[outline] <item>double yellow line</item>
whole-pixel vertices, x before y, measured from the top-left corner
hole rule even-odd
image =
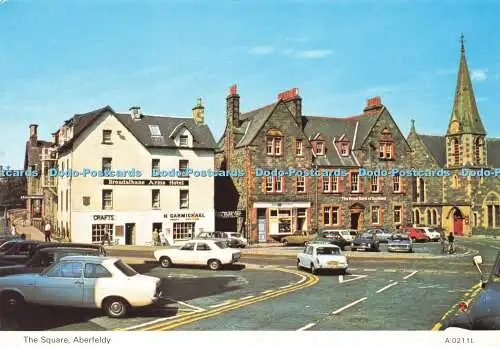
[[[464,295],[464,297],[469,297],[468,301],[462,300],[460,301],[465,301],[468,306],[471,302],[477,295],[481,290],[481,283],[478,283],[469,289]],[[442,322],[444,321],[458,308],[459,302],[452,306],[452,307],[449,311],[444,314],[440,321],[435,324],[431,330],[434,331],[439,331],[442,326]]]
[[[150,325],[136,330],[143,331],[163,331],[173,329],[180,326],[211,317],[230,311],[256,303],[271,299],[277,297],[312,286],[319,282],[319,277],[306,273],[279,268],[275,270],[291,273],[298,275],[305,276],[306,280],[286,288],[276,290],[260,296],[230,303],[226,305],[206,311],[183,314],[172,320],[165,322]],[[122,331],[128,329],[120,329]]]

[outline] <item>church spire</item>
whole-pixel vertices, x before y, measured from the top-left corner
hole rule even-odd
[[[462,33],[460,42],[461,44],[461,50],[459,68],[453,108],[451,117],[447,133],[447,135],[468,134],[486,135],[485,129],[480,118],[476,103],[469,71],[465,54],[464,40],[464,36]]]

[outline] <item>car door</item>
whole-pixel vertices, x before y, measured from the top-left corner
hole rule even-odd
[[[196,242],[188,242],[180,248],[178,254],[179,259],[174,260],[173,258],[172,260],[173,262],[179,264],[186,264],[188,265],[195,264],[195,257],[196,259],[195,250]]]
[[[83,267],[82,262],[74,261],[65,261],[55,264],[40,276],[37,280],[36,287],[38,302],[47,305],[70,306],[82,307],[83,301],[83,294],[84,290],[82,274]]]
[[[84,268],[83,287],[83,301],[82,306],[91,308],[98,307],[99,303],[98,300],[102,297],[102,293],[107,291],[111,279],[112,275],[103,265],[94,263],[86,263]]]
[[[311,246],[307,246],[305,252],[303,259],[302,264],[304,267],[310,268],[310,264],[311,264],[313,260],[312,255],[313,257],[313,247]]]
[[[211,249],[210,245],[204,242],[198,242],[196,246],[195,256],[195,264],[198,265],[205,265],[207,264],[209,259],[213,258],[214,254],[214,250]]]
[[[299,264],[300,266],[304,266],[305,262],[304,263],[304,258],[305,258],[308,247],[309,246],[305,246],[302,252],[298,254]]]

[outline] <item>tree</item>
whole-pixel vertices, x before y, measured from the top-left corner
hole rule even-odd
[[[0,180],[0,206],[11,208],[12,207],[20,207],[25,205],[24,200],[20,199],[22,195],[26,195],[27,193],[26,177],[22,176],[23,177],[6,177]]]

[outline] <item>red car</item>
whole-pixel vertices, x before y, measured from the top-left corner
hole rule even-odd
[[[421,229],[414,228],[410,227],[411,228],[404,228],[400,229],[408,233],[408,237],[414,241],[418,241],[425,242],[430,241],[430,239],[425,232]]]

